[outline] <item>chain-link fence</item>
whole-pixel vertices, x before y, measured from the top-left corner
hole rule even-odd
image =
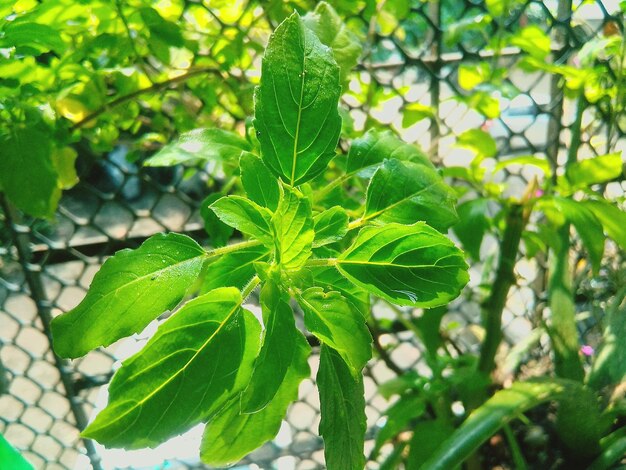
[[[79,432],[106,401],[106,385],[120,360],[138,350],[157,324],[151,324],[145,332],[71,362],[56,357],[50,347],[49,325],[51,318],[77,305],[103,261],[119,249],[136,247],[149,236],[160,231],[180,231],[206,244],[199,204],[216,178],[203,170],[190,177],[184,168],[147,169],[126,159],[128,148],[122,141],[105,159],[79,158],[80,183],[64,194],[53,222],[26,218],[3,200],[0,245],[0,372],[4,394],[0,395],[0,432],[37,468],[61,469],[110,468],[204,468],[196,456],[201,432],[197,429],[154,450],[126,452],[106,450],[79,436]],[[540,153],[553,160],[561,160],[573,116],[571,102],[563,97],[557,76],[524,70],[519,63],[522,54],[516,46],[494,50],[493,38],[533,23],[552,37],[551,62],[566,63],[593,37],[623,32],[623,16],[619,15],[617,2],[525,1],[504,3],[512,9],[500,20],[484,21],[489,12],[483,2],[446,0],[380,3],[356,9],[338,5],[338,10],[351,10],[345,21],[364,38],[365,51],[343,100],[357,131],[371,126],[391,128],[409,142],[417,143],[445,166],[467,165],[470,155],[455,146],[455,135],[472,128],[483,128],[497,140],[499,157]],[[313,383],[307,379],[301,387],[300,400],[292,406],[276,440],[255,452],[241,464],[250,468],[311,469],[324,467],[322,443],[317,434],[319,406]],[[378,353],[366,369],[366,391],[369,438],[374,435],[377,423],[389,403],[377,393],[377,385],[396,376],[397,371],[412,369],[429,374],[422,360],[423,345],[400,324],[378,337]],[[544,260],[522,260],[517,265],[518,283],[511,295],[502,321],[507,344],[518,344],[543,322],[545,287]],[[480,340],[480,266],[475,266],[463,299],[454,303],[443,324],[451,351],[476,351]],[[496,117],[470,100],[470,90],[459,85],[461,67],[487,63],[509,70],[498,91],[490,89],[485,103],[501,109]],[[608,129],[600,107],[585,121],[583,150],[590,155],[604,153],[614,135],[623,136],[623,129]],[[501,174],[511,195],[520,195],[535,173],[526,166],[515,173],[510,167]],[[225,104],[213,111],[220,126],[242,126],[244,115],[230,112]],[[276,5],[239,2],[254,13],[254,22],[272,27],[262,8]],[[220,25],[227,38],[234,31],[245,31],[237,40],[248,41],[252,24]],[[526,356],[538,373],[551,367],[540,351]],[[238,80],[258,74],[260,55],[258,51]],[[383,305],[375,308],[375,316],[396,322],[396,314]],[[610,183],[606,191],[624,193],[621,183]],[[186,8],[201,6],[211,15],[211,6],[189,2]],[[177,86],[160,93],[183,93]],[[434,112],[424,119],[424,106]],[[593,320],[582,322],[593,331]],[[314,357],[310,363],[315,374],[316,366]]]

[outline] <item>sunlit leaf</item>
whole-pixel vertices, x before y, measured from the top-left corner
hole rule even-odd
[[[360,231],[351,247],[337,258],[336,263],[338,270],[351,281],[372,293],[400,305],[423,307],[432,307],[445,304],[457,297],[468,280],[467,266],[463,254],[449,239],[423,222],[419,222],[412,225],[404,225],[392,223],[379,227],[365,227]]]
[[[334,155],[341,127],[341,121],[337,109],[341,88],[339,82],[339,69],[329,48],[323,45],[311,30],[304,26],[298,14],[294,13],[276,29],[268,45],[263,59],[261,82],[255,93],[255,118],[254,123],[261,148],[263,160],[270,169],[291,185],[298,185],[321,173]]]
[[[175,435],[183,432],[219,411],[222,406],[246,386],[252,374],[252,363],[258,352],[260,331],[258,322],[251,313],[241,308],[241,293],[233,288],[225,288],[212,291],[189,302],[174,315],[160,326],[156,333],[140,352],[123,362],[110,383],[108,405],[81,434],[108,446],[131,449],[156,445]]]
[[[315,236],[312,245],[315,248],[341,240],[345,236],[348,231],[348,216],[345,210],[339,206],[335,206],[319,214],[314,217],[314,226]]]
[[[231,195],[223,197],[212,203],[210,207],[220,220],[241,232],[253,237],[271,247],[274,239],[271,227],[271,212],[267,209],[242,196]]]
[[[247,195],[252,201],[273,211],[277,208],[280,196],[279,183],[259,158],[248,152],[243,152],[239,161],[242,184]]]
[[[314,237],[314,225],[309,201],[296,190],[285,187],[280,203],[272,218],[272,223],[278,249],[276,254],[279,265],[288,270],[299,269],[311,255],[312,244]]]

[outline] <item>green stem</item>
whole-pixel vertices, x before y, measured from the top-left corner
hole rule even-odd
[[[506,227],[500,245],[500,255],[494,283],[489,296],[483,306],[483,316],[485,324],[486,336],[481,348],[478,370],[485,374],[489,374],[495,369],[495,356],[502,339],[502,313],[504,309],[510,288],[514,285],[515,281],[514,267],[525,222],[523,206],[519,204],[515,204],[510,207],[506,219]]]
[[[555,360],[555,373],[560,377],[580,381],[584,380],[584,372],[578,352],[579,346],[578,334],[575,317],[575,303],[572,288],[572,274],[569,261],[570,249],[570,224],[566,223],[557,229],[557,240],[552,251],[551,270],[549,274],[548,289],[548,303],[550,307],[552,324],[548,331],[553,345]],[[572,128],[572,137],[567,159],[566,168],[576,162],[577,154],[581,141],[582,118],[585,106],[583,93],[581,91],[577,104],[576,118]]]
[[[260,279],[258,275],[255,275],[242,290],[242,295],[243,303],[246,299],[252,292],[260,283]]]
[[[306,262],[306,266],[309,267],[321,267],[334,266],[338,263],[336,258],[313,258],[315,259],[310,259]]]
[[[514,434],[509,424],[504,424],[503,429],[505,436],[508,442],[512,457],[513,462],[515,466],[516,470],[527,470],[527,465],[520,447]]]
[[[248,241],[237,243],[214,249],[207,251],[205,255],[206,259],[238,251],[242,249],[254,246],[260,245],[260,242],[256,240],[248,240]]]

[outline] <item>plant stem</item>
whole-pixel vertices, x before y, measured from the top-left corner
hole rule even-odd
[[[557,229],[557,239],[552,251],[551,262],[548,285],[548,303],[550,307],[552,324],[548,331],[553,345],[555,360],[555,373],[560,377],[580,381],[584,380],[584,373],[578,352],[579,346],[578,334],[575,317],[575,303],[572,288],[572,276],[569,259],[570,251],[570,224],[566,223]],[[582,90],[577,103],[576,119],[572,127],[572,136],[566,165],[566,169],[576,161],[577,155],[581,140],[582,117],[584,110],[584,96]]]
[[[242,295],[243,303],[246,299],[252,292],[260,283],[260,279],[258,275],[255,275],[242,290]]]
[[[213,249],[206,252],[206,259],[214,257],[219,256],[240,250],[246,248],[260,245],[260,242],[256,240],[249,240],[247,241],[233,244],[218,248]]]
[[[315,259],[310,259],[306,262],[306,266],[309,267],[320,267],[335,266],[337,262],[336,258],[313,258]]]
[[[489,375],[495,368],[495,356],[502,339],[502,313],[504,309],[509,291],[515,282],[514,268],[522,234],[526,222],[522,204],[514,204],[509,208],[506,220],[506,227],[500,245],[500,255],[494,283],[489,296],[483,305],[483,315],[485,324],[486,336],[481,348],[478,370]]]
[[[223,77],[220,71],[213,67],[204,67],[191,70],[186,73],[161,82],[155,83],[150,86],[119,97],[106,104],[75,123],[70,128],[70,132],[74,131],[84,126],[88,123],[102,114],[141,95],[157,91],[172,85],[183,82],[195,76],[203,74],[214,74]]]

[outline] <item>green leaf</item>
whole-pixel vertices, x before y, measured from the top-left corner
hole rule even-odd
[[[486,62],[478,62],[480,63],[462,64],[459,66],[458,75],[459,86],[465,90],[472,90],[477,86],[489,79],[491,71],[489,64]]]
[[[140,331],[150,322],[166,311],[175,307],[184,297],[199,274],[206,255],[205,251],[192,239],[184,235],[172,233],[168,234],[157,234],[148,239],[137,250],[123,249],[106,261],[95,276],[83,301],[74,309],[53,319],[51,327],[55,352],[62,357],[76,358],[100,346],[107,346],[119,339]]]
[[[240,411],[240,399],[234,399],[230,405],[209,421],[204,434],[201,446],[201,457],[204,462],[216,466],[225,466],[235,463],[250,452],[276,436],[289,405],[298,398],[298,388],[301,381],[311,375],[307,360],[311,348],[300,333],[296,339],[296,347],[292,356],[292,361],[275,395],[270,403],[260,411],[252,414],[245,414]],[[241,400],[246,401],[247,390],[243,395]],[[254,389],[254,378],[249,389]],[[257,377],[262,381],[265,377]]]
[[[459,466],[506,423],[517,417],[523,412],[547,401],[560,398],[566,389],[565,381],[537,381],[535,382],[518,382],[513,384],[511,388],[499,391],[484,404],[474,411],[448,439],[444,440],[435,452],[419,468],[431,470],[449,470]]]
[[[384,425],[378,430],[375,440],[375,444],[369,459],[375,459],[378,455],[383,445],[388,441],[396,437],[407,428],[410,422],[416,418],[422,416],[426,410],[426,405],[423,397],[413,393],[402,397],[387,409],[384,413],[386,419]]]
[[[306,182],[322,172],[334,155],[341,127],[341,121],[337,109],[341,88],[339,82],[339,69],[329,48],[323,45],[311,30],[304,26],[298,14],[294,13],[279,25],[269,41],[262,63],[262,74],[261,81],[255,92],[255,117],[254,124],[261,147],[263,161],[276,174],[292,186]]]
[[[339,241],[348,233],[348,224],[349,218],[345,210],[339,206],[335,206],[317,215],[313,218],[315,235],[312,245],[315,248]]]
[[[350,280],[373,294],[400,305],[423,307],[432,307],[445,304],[457,297],[469,278],[463,253],[447,238],[421,221],[410,226],[392,223],[379,227],[365,227],[360,231],[351,247],[336,259],[337,269]]]
[[[219,219],[213,210],[209,209],[212,204],[224,196],[220,193],[211,193],[200,203],[200,214],[204,222],[204,227],[206,232],[209,236],[210,241],[213,247],[218,247],[225,246],[235,230],[232,227],[226,224]]]
[[[552,200],[555,207],[565,218],[569,222],[573,224],[585,247],[588,253],[595,273],[599,271],[604,251],[605,239],[602,226],[594,213],[578,202],[570,199],[560,197],[556,197]]]
[[[21,454],[6,441],[2,434],[0,434],[0,463],[2,467],[8,470],[32,470],[34,467],[20,455]]]
[[[311,287],[296,297],[304,313],[305,327],[322,342],[335,350],[343,359],[355,376],[360,376],[363,367],[371,357],[371,347],[372,339],[366,324],[363,314],[353,307],[350,302],[338,292],[334,291],[325,292],[321,287]]]
[[[615,206],[604,200],[586,200],[579,203],[591,210],[596,217],[601,223],[606,233],[624,250],[626,250],[626,213]]]
[[[251,382],[245,392],[246,399],[242,401],[241,413],[255,413],[262,410],[271,402],[285,378],[297,352],[298,342],[308,344],[305,339],[296,327],[293,312],[288,303],[288,299],[281,298],[281,293],[277,285],[270,281],[263,286],[260,299],[265,327],[263,343],[256,362]]]
[[[315,286],[321,287],[326,291],[339,291],[352,305],[358,309],[362,316],[366,316],[369,311],[369,294],[365,291],[348,280],[334,267],[326,267],[316,268],[313,282]]]
[[[53,151],[51,155],[51,159],[54,169],[58,176],[58,186],[63,189],[69,189],[78,183],[79,179],[76,172],[75,163],[78,153],[71,147],[64,147],[64,148]]]
[[[456,97],[454,98],[465,102],[469,107],[479,112],[489,119],[494,119],[500,116],[500,105],[499,100],[486,91],[480,90],[474,92],[468,97]]]
[[[332,49],[335,60],[340,68],[340,80],[343,85],[347,81],[350,71],[355,67],[362,50],[361,43],[359,39],[346,25],[331,5],[323,1],[318,3],[314,11],[308,13],[302,19],[305,26],[313,31],[322,43]]]
[[[61,193],[57,183],[58,176],[51,159],[51,136],[36,128],[16,128],[5,134],[0,134],[0,188],[11,202],[19,209],[32,216],[39,217],[51,217],[56,209]]]
[[[319,388],[321,421],[319,427],[319,431],[324,440],[326,466],[327,470],[362,470],[365,466],[365,460],[363,448],[366,426],[364,390],[362,376],[355,377],[338,353],[326,345],[322,344],[317,382]]]
[[[499,160],[495,166],[493,172],[495,173],[511,165],[531,165],[536,167],[543,171],[544,174],[549,177],[552,175],[552,170],[549,162],[544,158],[537,157],[530,155],[525,156],[521,156],[517,157],[509,158],[505,160]]]
[[[528,25],[513,34],[510,40],[511,44],[518,47],[533,57],[539,60],[544,60],[551,52],[550,38],[538,25]]]
[[[371,180],[367,190],[365,211],[361,221],[376,220],[383,223],[396,222],[408,225],[418,221],[424,221],[438,230],[445,230],[458,221],[455,207],[456,197],[454,192],[435,171],[427,167],[413,163],[391,159],[385,161],[376,171]]]
[[[221,255],[206,268],[202,285],[202,292],[206,292],[221,287],[234,287],[241,289],[255,276],[255,269],[254,264],[257,262],[268,261],[270,254],[268,250],[265,246],[260,244],[255,246],[246,247],[233,252]]]
[[[449,421],[442,419],[436,419],[418,422],[413,429],[413,434],[409,444],[409,452],[407,457],[406,470],[416,470],[422,468],[422,463],[438,448],[441,443],[453,433],[455,429]]]
[[[436,120],[437,116],[435,108],[419,103],[409,103],[403,107],[402,114],[402,126],[405,128],[409,127],[421,120],[425,118]]]
[[[497,152],[496,144],[492,136],[483,130],[477,129],[471,129],[464,132],[458,136],[455,146],[467,149],[474,153],[477,161],[481,161],[487,158],[491,158],[495,156]]]
[[[252,363],[258,352],[260,331],[258,322],[251,313],[241,308],[242,297],[239,291],[233,288],[222,288],[210,292],[189,302],[159,327],[156,333],[141,351],[124,362],[113,378],[109,387],[109,401],[107,406],[83,432],[83,436],[94,439],[108,447],[121,447],[132,449],[156,445],[175,435],[183,432],[219,411],[223,405],[245,387],[252,374]]]
[[[273,211],[277,208],[280,196],[279,184],[273,175],[258,157],[248,152],[243,152],[239,161],[242,184],[248,197],[254,202]]]
[[[581,188],[585,188],[590,185],[609,181],[619,177],[622,173],[622,161],[620,153],[614,153],[578,161],[568,166],[566,172],[567,179],[574,189]]]
[[[153,8],[146,7],[138,10],[145,24],[149,29],[151,37],[156,37],[169,46],[180,47],[184,47],[184,40],[181,27],[175,23],[166,20]]]
[[[485,234],[490,224],[488,216],[489,200],[482,198],[468,200],[457,207],[459,221],[452,229],[464,248],[475,261],[480,261],[480,248]]]
[[[300,268],[311,255],[312,243],[315,235],[311,207],[308,199],[295,189],[285,187],[278,207],[272,218],[272,224],[276,238],[277,250],[276,256],[278,264],[286,270],[294,270]]]
[[[32,47],[35,55],[53,50],[59,53],[63,53],[66,48],[59,31],[50,25],[31,22],[27,22],[17,19],[12,21],[6,22],[3,28],[3,35],[0,39],[0,47],[4,48],[17,47]]]
[[[428,158],[420,149],[413,145],[409,145],[398,138],[390,131],[379,132],[375,130],[370,130],[362,137],[354,140],[351,145],[348,155],[346,173],[354,173],[366,168],[376,167],[382,163],[385,159],[392,158],[399,160],[408,161],[423,165],[430,168],[435,168]]]
[[[219,199],[209,206],[221,221],[243,233],[255,238],[272,248],[274,238],[270,227],[272,215],[270,211],[246,198],[241,196],[231,195]]]
[[[214,128],[205,129],[201,128],[184,133],[175,141],[167,145],[154,155],[145,161],[143,165],[154,167],[171,166],[179,164],[195,164],[200,161],[214,161],[220,164],[238,159],[242,152],[251,150],[250,144],[236,133]]]

